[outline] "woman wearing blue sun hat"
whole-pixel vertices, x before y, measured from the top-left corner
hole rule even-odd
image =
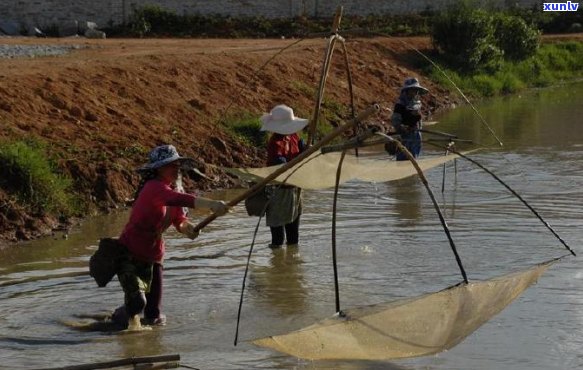
[[[166,318],[161,311],[163,276],[163,259],[165,251],[165,245],[162,233],[172,225],[180,232],[192,239],[197,237],[198,233],[187,219],[185,208],[207,208],[220,216],[228,211],[227,205],[223,202],[181,192],[177,188],[176,184],[182,167],[193,159],[180,156],[173,145],[164,145],[154,148],[149,154],[149,162],[137,170],[143,178],[138,187],[129,220],[117,241],[125,251],[117,275],[124,292],[124,305],[115,310],[111,320],[125,330],[130,324],[139,325],[139,315],[143,310],[145,323],[149,325],[165,325]]]
[[[420,96],[429,92],[425,87],[421,86],[417,78],[406,78],[398,99],[394,107],[391,122],[397,134],[400,136],[402,144],[410,151],[415,158],[419,156],[422,148],[422,138],[420,130],[422,129],[421,104]],[[396,156],[396,161],[407,160],[407,156],[403,152],[397,151]]]

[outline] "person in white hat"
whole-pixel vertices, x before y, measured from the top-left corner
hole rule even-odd
[[[399,134],[403,145],[412,153],[414,157],[418,157],[421,151],[422,146],[421,137],[422,122],[421,115],[421,103],[420,96],[425,94],[429,91],[420,85],[419,81],[415,78],[407,78],[404,83],[399,98],[394,107],[391,122],[397,134]],[[397,151],[396,156],[396,160],[407,160],[408,158],[404,153]]]
[[[137,189],[129,220],[117,241],[120,247],[126,249],[120,262],[117,275],[124,292],[124,305],[115,310],[112,316],[112,321],[123,329],[130,325],[139,326],[139,314],[144,310],[144,322],[149,325],[165,324],[166,317],[161,312],[163,269],[162,265],[165,249],[165,245],[162,234],[170,225],[174,225],[178,231],[193,239],[197,237],[198,233],[187,219],[184,207],[193,208],[208,208],[218,215],[224,215],[228,210],[227,205],[223,202],[183,193],[176,190],[176,183],[182,166],[193,159],[180,156],[173,145],[163,145],[155,148],[149,153],[149,162],[138,170],[142,176],[142,180]]]
[[[293,109],[283,104],[274,107],[270,113],[265,114],[261,117],[262,125],[261,130],[271,132],[267,147],[267,165],[270,166],[282,164],[290,161],[303,151],[305,144],[298,134],[308,124],[308,120],[295,117]],[[266,223],[270,227],[272,238],[270,248],[277,248],[283,246],[285,238],[287,246],[297,246],[299,239],[299,231],[300,217],[302,210],[302,204],[301,189],[296,187],[284,184],[271,186],[266,189],[271,195],[266,212]]]

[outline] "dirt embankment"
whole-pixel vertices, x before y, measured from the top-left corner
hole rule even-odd
[[[58,166],[75,180],[75,189],[89,205],[92,213],[122,206],[132,197],[138,178],[134,170],[146,160],[146,153],[154,145],[173,143],[182,154],[194,157],[207,164],[222,166],[262,166],[265,153],[240,143],[218,124],[228,106],[230,114],[247,112],[259,115],[280,102],[294,107],[298,116],[309,117],[313,111],[315,91],[319,81],[326,43],[325,39],[305,40],[279,54],[256,74],[259,67],[295,40],[114,40],[57,39],[49,40],[12,38],[1,40],[9,44],[73,44],[81,47],[66,55],[57,57],[0,59],[0,139],[38,137],[49,144],[50,157],[58,158]],[[373,102],[381,103],[383,111],[375,120],[379,123],[388,122],[391,108],[405,77],[421,74],[413,67],[420,58],[405,45],[425,50],[429,48],[429,40],[425,38],[400,39],[355,39],[346,41],[352,71],[357,112]],[[58,220],[28,213],[0,188],[0,245],[45,234],[58,226]],[[342,50],[339,46],[334,57],[326,88],[325,105],[349,105],[349,94]],[[426,113],[446,108],[457,101],[444,90],[421,76],[421,80],[432,92],[425,100]],[[187,188],[209,189],[232,186],[235,182],[212,166],[202,165],[202,171],[216,178],[216,182],[187,182]]]

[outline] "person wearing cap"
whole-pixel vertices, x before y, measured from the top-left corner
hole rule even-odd
[[[308,123],[309,120],[295,117],[293,109],[283,104],[274,107],[270,113],[264,114],[261,118],[262,124],[261,131],[272,132],[267,145],[267,166],[277,165],[289,162],[297,156],[304,150],[305,144],[298,134]],[[270,228],[272,239],[269,247],[274,248],[282,247],[285,239],[287,246],[297,246],[299,239],[299,228],[302,205],[301,188],[284,184],[282,185],[274,185],[267,187],[267,191],[270,195],[270,200],[266,210],[266,223]]]
[[[429,91],[420,85],[419,81],[415,78],[407,78],[401,90],[399,98],[394,107],[391,122],[397,134],[400,135],[402,144],[410,151],[415,158],[419,156],[422,147],[421,136],[422,123],[421,114],[421,103],[420,96],[425,94]],[[395,159],[399,161],[408,159],[404,152],[397,151]]]
[[[171,145],[163,145],[155,148],[149,153],[149,162],[137,170],[143,177],[135,195],[130,217],[118,240],[122,247],[127,249],[117,274],[124,293],[124,305],[116,309],[112,316],[112,321],[125,329],[131,324],[133,328],[140,324],[139,314],[144,311],[144,322],[149,325],[165,324],[165,316],[161,311],[163,272],[162,266],[165,249],[165,245],[162,234],[170,225],[174,225],[177,230],[193,240],[199,234],[187,219],[184,207],[209,209],[219,216],[225,214],[228,208],[224,202],[205,198],[191,194],[182,193],[176,189],[176,182],[179,178],[181,167],[194,160],[179,155],[175,147]]]

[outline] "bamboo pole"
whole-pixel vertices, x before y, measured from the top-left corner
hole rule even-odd
[[[135,365],[133,370],[155,370],[170,369],[174,369],[182,367],[179,363],[175,362],[167,362],[169,363],[155,364],[150,364],[152,363]]]
[[[336,244],[337,206],[338,196],[341,174],[342,166],[346,153],[345,149],[341,154],[337,169],[334,194],[333,203],[331,239],[332,243],[332,259],[333,265],[334,279],[336,312],[342,317],[345,315],[341,312],[340,306],[339,287],[338,273],[337,262],[337,242]]]
[[[385,138],[377,138],[373,139],[359,141],[357,140],[351,140],[338,144],[322,147],[320,150],[322,154],[326,154],[332,152],[338,152],[349,149],[355,149],[378,145],[389,143],[392,141]],[[436,142],[444,141],[449,143],[451,142],[458,143],[456,142],[472,143],[472,140],[452,139],[429,139],[422,142],[432,144]],[[396,134],[387,134],[395,139]],[[434,144],[440,147],[440,145]]]
[[[308,136],[307,145],[314,145],[316,127],[319,119],[321,106],[324,94],[324,90],[330,67],[330,64],[336,42],[336,41],[342,38],[337,34],[342,15],[343,7],[338,5],[331,31],[332,35],[329,40],[325,55],[324,63],[323,63],[316,102],[313,116],[308,128]]]
[[[350,61],[348,55],[348,51],[346,47],[346,44],[344,39],[340,39],[343,50],[345,66],[347,75],[348,83],[350,98],[351,114],[351,118],[354,118],[356,116],[355,111],[354,94],[353,89],[353,85],[352,72],[350,66]]]
[[[105,369],[118,367],[131,365],[135,366],[141,364],[150,364],[162,362],[169,362],[173,366],[175,361],[180,361],[180,354],[172,354],[170,355],[149,356],[143,357],[135,357],[100,363],[88,364],[60,367],[56,368],[44,369],[45,370],[82,370]]]
[[[345,142],[339,144],[322,147],[320,150],[322,154],[326,154],[332,152],[340,151],[375,145],[382,144],[388,142],[388,140],[384,138],[375,138],[371,140],[366,140],[376,134],[377,130],[375,129],[370,129],[357,136]]]
[[[313,115],[308,127],[308,134],[307,145],[313,145],[315,140],[315,135],[317,124],[319,120],[320,113],[324,92],[325,85],[329,71],[330,63],[337,38],[337,35],[332,35],[328,42],[328,46],[325,54],[324,61],[322,68],[319,86]]]
[[[343,12],[343,6],[337,6],[337,7],[334,18],[332,29],[332,33],[337,33],[338,31],[342,16]]]
[[[448,147],[447,150],[467,160],[480,168],[489,174],[525,205],[544,225],[561,243],[574,257],[576,254],[574,251],[566,242],[551,226],[547,221],[543,219],[541,215],[521,196],[505,182],[494,173],[483,165],[475,160],[461,153],[454,148]],[[437,146],[441,148],[441,146],[434,144],[432,144]]]
[[[347,75],[349,92],[350,96],[351,118],[355,118],[355,109],[354,96],[353,85],[352,72],[350,67],[350,63],[348,55],[348,51],[346,46],[345,39],[340,39],[341,43],[343,52],[346,71]],[[359,155],[358,148],[355,148],[355,153],[357,157]],[[359,134],[356,131],[355,134]]]
[[[316,144],[307,149],[292,160],[276,170],[242,194],[229,201],[226,206],[232,207],[257,192],[270,182],[314,153],[338,136],[373,114],[378,112],[380,108],[378,104],[375,104],[370,106],[364,111],[360,113],[357,117],[338,127],[329,133]],[[194,227],[195,231],[199,231],[215,219],[218,217],[214,212]]]
[[[395,143],[399,149],[405,154],[414,167],[421,181],[425,187],[429,195],[437,213],[454,255],[464,281],[467,285],[468,279],[460,257],[446,221],[443,215],[432,191],[429,185],[428,181],[413,155],[411,153],[401,142],[389,136],[382,133],[376,133],[379,135]]]
[[[439,131],[423,129],[421,129],[418,131],[425,133],[427,133],[440,136],[449,138],[453,139],[457,139],[458,138],[457,135],[447,133]]]

